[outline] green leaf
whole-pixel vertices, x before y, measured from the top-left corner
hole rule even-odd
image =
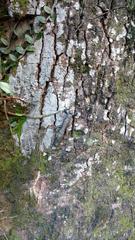
[[[52,9],[49,7],[45,5],[44,7],[44,11],[48,14],[50,15],[52,13]]]
[[[23,47],[22,46],[18,46],[17,45],[16,50],[19,54],[24,54],[25,51]]]
[[[30,26],[29,21],[25,20],[27,21],[21,21],[14,30],[14,34],[19,37],[22,37],[30,28]]]
[[[9,84],[5,82],[2,82],[1,80],[0,85],[0,89],[6,93],[7,94],[11,94],[11,89]]]
[[[11,126],[13,127],[13,132],[15,132],[18,136],[20,138],[22,131],[23,124],[24,124],[27,118],[24,116],[22,117],[17,119],[17,121],[14,121]]]
[[[43,28],[37,28],[33,29],[35,34],[38,34],[41,30]]]
[[[16,56],[12,54],[9,54],[9,58],[14,62],[18,61],[17,60]]]
[[[38,16],[37,19],[40,23],[45,23],[45,19],[46,20],[44,16]]]
[[[33,46],[28,46],[26,49],[27,52],[34,52],[35,51],[35,47]]]
[[[0,40],[5,46],[8,46],[9,44],[7,40],[5,38],[1,37]]]
[[[25,39],[28,43],[33,44],[34,42],[33,38],[31,36],[27,34],[25,34]]]
[[[40,32],[36,34],[36,40],[38,40],[42,38],[43,36],[43,31],[41,30]]]
[[[4,54],[9,54],[9,50],[6,48],[0,48],[0,52]]]

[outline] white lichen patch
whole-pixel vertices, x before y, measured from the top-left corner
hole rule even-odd
[[[121,207],[121,203],[119,202],[115,203],[112,204],[112,209],[115,210],[116,209],[120,209]]]
[[[128,137],[130,139],[132,135],[135,131],[135,128],[128,126],[127,125],[126,134],[125,133],[126,137]]]
[[[95,37],[92,41],[97,44],[99,41],[99,37],[97,35],[96,38]]]
[[[44,88],[47,81],[49,81],[51,72],[52,71],[52,67],[56,56],[55,57],[54,44],[54,36],[53,36],[49,34],[48,33],[48,29],[50,32],[50,24],[48,24],[48,28],[46,32],[44,34],[44,46],[42,52],[42,57],[41,62],[42,60],[41,69],[39,82],[41,87]]]
[[[79,2],[77,2],[74,4],[74,8],[78,11],[80,9],[80,5]]]
[[[76,164],[75,163],[75,168],[74,173],[76,176],[77,177],[73,177],[75,178],[69,182],[69,185],[70,187],[76,184],[81,178],[85,176],[89,176],[90,177],[92,173],[90,172],[92,171],[91,168],[92,166],[89,160],[89,166],[86,162],[79,164],[80,163]]]
[[[135,26],[135,22],[131,20],[131,24],[134,28]]]
[[[127,124],[130,124],[131,122],[131,120],[128,116],[127,114],[126,119]]]
[[[94,26],[90,23],[88,23],[87,28],[88,29],[92,29],[93,27]]]
[[[45,6],[45,1],[44,0],[40,0],[38,3],[39,3],[37,9],[36,9],[36,14],[39,15],[41,14],[41,8],[43,8]],[[38,2],[34,0],[34,1],[33,0],[29,0],[30,1],[30,4],[29,4],[29,9],[31,9],[31,6],[35,5],[35,2]],[[37,4],[37,3],[36,4]]]
[[[118,59],[119,54],[120,56],[121,50],[120,48],[115,48],[117,47],[112,46],[111,51],[111,55],[114,60]],[[120,57],[119,60],[121,59]]]
[[[65,150],[67,151],[65,152],[70,152],[73,148],[73,146],[69,146],[68,147],[67,146]]]
[[[117,35],[117,31],[113,28],[110,30],[110,34],[113,36],[116,36]]]
[[[67,51],[67,56],[70,57],[73,55],[73,46],[75,45],[75,41],[72,39],[71,38],[68,44]]]
[[[95,162],[100,163],[100,156],[98,152],[95,154],[94,160]]]
[[[32,97],[32,95],[34,95],[37,88],[37,80],[36,80],[38,68],[38,64],[40,57],[40,53],[42,45],[42,41],[41,39],[37,41],[36,41],[34,45],[35,49],[34,53],[32,53],[29,55],[27,57],[23,66],[21,62],[19,62],[16,72],[16,74],[15,76],[11,75],[9,76],[9,80],[11,87],[12,92],[16,95],[22,97],[26,102],[30,102]]]
[[[127,35],[127,31],[125,27],[123,27],[121,32],[117,35],[116,40],[117,41],[119,41]]]
[[[112,144],[114,145],[116,141],[114,140],[112,140]]]
[[[57,55],[59,55],[63,53],[65,48],[63,44],[61,43],[63,42],[57,41],[56,46]]]
[[[110,111],[106,110],[104,112],[103,118],[105,121],[109,121],[108,114],[108,112]]]
[[[122,126],[121,130],[120,128],[120,134],[124,135],[125,133],[125,126]]]
[[[80,46],[82,50],[81,58],[84,63],[85,63],[86,57],[86,42],[84,42],[86,41],[82,42]]]
[[[96,70],[95,69],[91,69],[89,72],[89,75],[93,77],[95,76],[96,72]]]
[[[59,5],[61,4],[57,4],[56,9],[56,14],[57,18],[56,18],[58,30],[57,33],[57,38],[61,37],[64,32],[64,26],[63,22],[65,21],[66,17],[66,13],[65,9],[64,9]]]
[[[84,127],[84,125],[80,123],[79,125],[79,123],[75,123],[75,130],[82,130]]]
[[[116,75],[117,71],[118,73],[120,69],[120,67],[116,65],[114,71]]]

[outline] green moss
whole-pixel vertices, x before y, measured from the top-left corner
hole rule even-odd
[[[93,226],[92,233],[92,239],[105,239],[109,240],[120,239],[127,231],[132,231],[133,227],[133,222],[130,210],[130,206],[134,206],[134,183],[135,185],[134,173],[125,171],[125,165],[132,166],[134,170],[135,160],[135,153],[134,149],[130,149],[128,144],[123,139],[118,137],[116,146],[107,144],[106,146],[104,145],[97,144],[97,148],[96,153],[98,153],[100,157],[99,162],[93,161],[92,168],[92,179],[88,179],[88,188],[85,194],[85,200],[83,204],[85,212],[85,216],[89,225]],[[112,207],[114,203],[120,205],[115,209],[113,215]],[[92,155],[93,147],[90,151],[90,155]],[[134,236],[134,233],[130,235]],[[131,239],[135,239],[132,236]]]
[[[132,231],[131,235],[129,236],[128,240],[134,240],[135,238],[135,228],[133,228]]]
[[[80,50],[79,48],[76,52],[75,58],[75,62],[76,63],[72,64],[72,66],[74,69],[77,75],[78,74],[83,73],[84,74],[89,72],[89,67],[87,63],[84,64],[81,58],[82,52],[81,48]]]
[[[127,216],[123,216],[120,218],[120,222],[119,220],[121,230],[123,233],[123,229],[125,231],[132,229],[134,226],[134,225],[132,221],[132,219]]]
[[[1,175],[0,182],[0,188],[3,189],[4,189],[10,186],[12,182],[16,182],[17,185],[22,184],[23,184],[31,179],[34,175],[34,159],[27,159],[23,156],[22,155],[19,149],[14,146],[14,143],[12,138],[10,134],[7,129],[5,129],[4,136],[0,130],[0,140],[1,144],[0,149],[0,177]]]
[[[27,9],[28,1],[29,0],[14,0],[13,4],[14,2],[14,6],[16,3],[19,3],[19,5],[22,10],[26,10]]]
[[[84,132],[81,130],[74,130],[73,132],[73,136],[75,139],[79,139],[80,137],[84,135]]]
[[[117,80],[116,81],[116,97],[118,102],[126,106],[134,107],[135,91],[135,85],[133,77],[133,75],[131,75],[130,71],[132,71],[132,67],[133,61],[132,56],[131,58],[130,54],[126,62],[124,64],[123,62],[124,70],[122,66],[121,67],[121,72],[119,72],[119,75]]]
[[[28,188],[28,184],[35,176],[38,170],[40,170],[45,173],[46,170],[47,158],[43,158],[43,156],[39,155],[38,150],[29,157],[31,158],[27,158],[22,155],[19,149],[15,146],[8,126],[6,121],[3,115],[3,119],[1,119],[0,132],[0,177],[0,191],[5,193],[6,200],[4,200],[9,202],[10,207],[7,213],[7,218],[10,222],[10,216],[11,214],[12,224],[16,230],[17,227],[24,226],[24,228],[27,228],[28,224],[33,221],[37,221],[38,217],[35,208],[36,201],[34,197],[29,194]],[[11,234],[11,239],[19,239],[15,238],[13,234]],[[1,222],[0,225],[1,227]]]
[[[10,226],[14,229],[8,236],[8,240],[20,240],[16,232],[21,229],[25,229],[28,233],[30,225],[31,223],[35,229],[42,228],[43,219],[41,215],[37,213],[36,208],[36,201],[35,197],[30,194],[28,189],[28,185],[30,181],[34,178],[38,169],[45,173],[46,167],[46,159],[41,158],[38,153],[34,153],[29,159],[23,157],[18,148],[13,148],[13,143],[9,136],[8,136],[10,140],[7,140],[0,152],[0,177],[1,175],[0,182],[0,187],[1,191],[5,192],[6,201],[8,201],[10,207],[6,214],[7,214],[6,220],[8,218],[10,222]],[[8,154],[5,150],[9,150]],[[31,235],[34,233],[30,233]],[[0,226],[1,228],[1,221]],[[10,219],[11,215],[11,221]],[[1,153],[2,150],[2,155]]]
[[[17,235],[16,231],[12,230],[9,237],[7,238],[10,240],[21,240],[19,236]]]

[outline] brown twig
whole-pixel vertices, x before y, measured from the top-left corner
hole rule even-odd
[[[4,100],[2,101],[7,100],[7,101],[14,100],[18,100],[25,103],[27,102],[23,99],[19,97],[11,96],[2,96],[4,97],[0,97],[0,100]]]
[[[6,100],[4,100],[4,112],[9,126],[12,137],[13,137],[13,134],[12,129],[10,123],[10,121],[8,115],[7,109]]]
[[[9,111],[8,112],[6,108],[6,115],[5,113],[6,116],[7,121],[9,119],[8,115],[14,116],[17,117],[25,117],[31,119],[40,119],[52,116],[61,112],[65,110],[60,110],[49,114],[45,114],[41,115],[33,116],[27,114],[15,113]],[[4,112],[5,112],[5,108],[4,107]],[[0,111],[2,111],[1,109]]]
[[[6,234],[2,228],[0,228],[0,230],[2,233],[2,234],[6,240],[8,240],[7,236],[6,235]]]

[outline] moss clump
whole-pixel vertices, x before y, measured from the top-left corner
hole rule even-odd
[[[8,239],[11,240],[21,240],[21,238],[17,235],[16,231],[12,230],[12,231]]]
[[[18,3],[19,3],[19,5],[22,10],[26,10],[27,9],[28,1],[29,0],[14,0],[13,4],[14,2],[14,5]]]
[[[14,142],[13,140],[6,121],[3,116],[0,120],[0,177],[1,175],[0,182],[0,189],[2,194],[4,194],[4,199],[2,203],[5,209],[7,203],[7,209],[4,213],[5,220],[0,221],[0,228],[5,230],[9,240],[17,240],[21,239],[17,233],[22,228],[29,232],[29,224],[33,224],[35,228],[39,227],[41,220],[42,222],[42,217],[37,212],[35,207],[36,203],[34,196],[31,196],[28,189],[28,185],[35,176],[38,169],[45,173],[46,165],[47,161],[47,157],[45,158],[39,155],[37,150],[29,159],[23,156],[18,148],[14,146]],[[3,224],[7,226],[7,222],[10,223],[8,228],[3,228]],[[9,230],[13,228],[16,231],[12,231],[8,234]],[[5,121],[5,126],[3,125]],[[31,238],[34,239],[34,237]]]
[[[73,136],[76,140],[77,139],[84,135],[83,131],[81,130],[74,130],[73,132]]]
[[[135,86],[133,84],[132,79],[129,79],[125,81],[124,78],[123,76],[123,78],[119,78],[116,83],[117,98],[118,102],[126,106],[129,106],[130,103],[130,107],[132,107],[134,103],[135,93]]]
[[[135,85],[134,76],[132,68],[133,64],[133,59],[131,55],[130,54],[125,62],[123,62],[123,66],[121,66],[121,71],[119,73],[118,77],[116,81],[116,98],[118,102],[126,107],[131,107],[131,109],[134,105],[135,93]]]
[[[75,56],[75,64],[72,64],[72,65],[75,70],[76,74],[81,74],[79,73],[84,74],[89,72],[89,67],[87,63],[84,64],[81,57],[82,53],[82,49],[78,49]]]
[[[33,175],[32,170],[32,161],[28,160],[22,156],[22,155],[19,149],[17,149],[14,145],[14,143],[10,133],[8,129],[3,130],[3,132],[0,128],[0,140],[1,144],[0,149],[0,174],[1,178],[0,179],[0,188],[3,189],[4,189],[10,185],[12,181],[16,181],[16,183],[21,184],[22,184],[29,180],[32,176]]]

